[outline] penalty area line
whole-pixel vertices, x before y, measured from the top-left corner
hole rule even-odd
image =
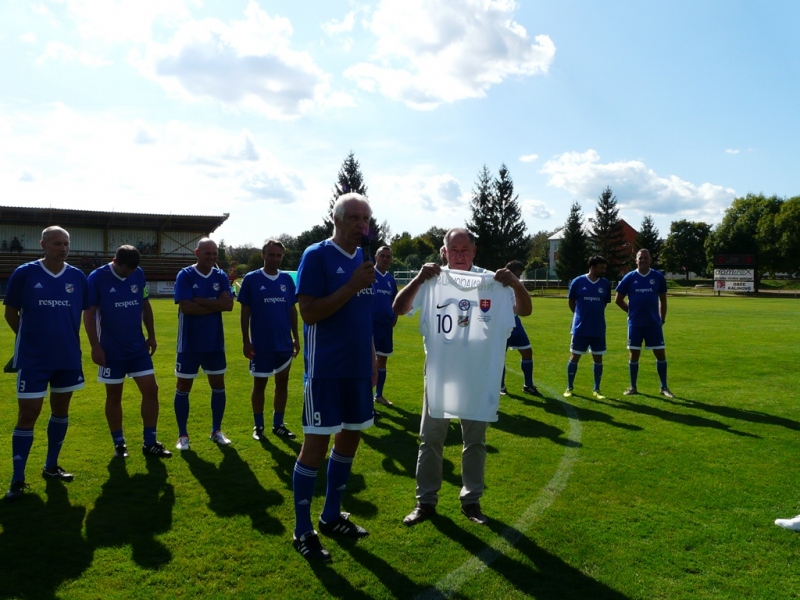
[[[479,574],[498,558],[507,554],[512,548],[553,502],[565,488],[578,456],[582,428],[577,412],[572,405],[561,400],[555,400],[560,403],[569,421],[570,427],[568,437],[569,443],[554,475],[531,504],[513,526],[507,527],[500,535],[497,540],[444,577],[433,587],[419,594],[414,598],[422,600],[449,598],[470,579]]]

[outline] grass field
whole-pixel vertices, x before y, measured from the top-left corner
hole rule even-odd
[[[487,489],[482,504],[491,524],[481,528],[459,514],[460,433],[454,423],[445,451],[445,478],[437,519],[409,529],[400,520],[414,505],[414,471],[422,387],[422,350],[416,317],[399,320],[385,395],[396,403],[376,426],[365,432],[343,505],[372,535],[354,545],[323,538],[335,561],[329,566],[308,565],[291,547],[292,516],[291,475],[299,443],[272,438],[263,444],[251,440],[250,377],[239,349],[238,308],[225,316],[228,339],[228,406],[223,429],[234,444],[223,449],[208,441],[210,410],[207,383],[198,379],[191,397],[192,450],[167,461],[147,460],[138,452],[141,428],[133,382],[126,384],[126,433],[132,456],[125,462],[115,458],[103,413],[104,394],[84,353],[87,387],[75,395],[61,464],[77,476],[71,484],[44,482],[38,472],[44,460],[46,415],[40,418],[27,475],[32,488],[19,503],[0,502],[0,598],[188,598],[192,597],[281,598],[474,598],[617,599],[800,598],[800,536],[772,525],[775,518],[800,514],[800,404],[796,395],[800,348],[797,318],[799,305],[791,299],[671,297],[666,332],[673,401],[659,398],[654,360],[642,355],[638,397],[623,397],[628,377],[624,314],[611,304],[602,403],[591,398],[591,360],[582,360],[573,399],[563,402],[570,318],[565,299],[534,298],[534,315],[523,320],[534,346],[535,380],[545,399],[522,396],[518,353],[507,353],[509,395],[502,398],[500,419],[488,431]],[[155,358],[162,391],[159,438],[171,448],[177,436],[172,407],[176,314],[172,302],[154,300],[160,346]],[[0,374],[0,480],[4,490],[11,476],[10,437],[16,417],[13,376]],[[300,432],[302,362],[293,366],[287,423]],[[14,340],[5,327],[0,334],[0,358],[5,364]],[[324,476],[321,471],[312,515],[321,511]]]

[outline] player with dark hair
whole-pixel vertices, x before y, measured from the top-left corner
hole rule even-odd
[[[285,251],[284,245],[278,240],[267,240],[262,249],[263,268],[250,272],[243,278],[238,298],[241,308],[240,322],[243,342],[243,355],[250,360],[250,372],[253,377],[253,386],[251,397],[254,419],[253,438],[260,441],[264,439],[264,415],[265,395],[268,378],[274,376],[275,387],[273,401],[272,432],[277,436],[292,439],[296,437],[283,422],[288,395],[288,383],[291,364],[300,350],[296,303],[295,284],[288,273],[279,270]]]
[[[571,334],[570,358],[567,365],[567,387],[563,397],[572,397],[574,382],[580,358],[584,354],[591,352],[594,363],[593,368],[594,381],[593,396],[598,399],[604,399],[600,390],[603,371],[603,355],[606,351],[606,334],[605,309],[611,300],[611,284],[604,276],[607,266],[607,259],[595,254],[588,259],[588,273],[577,277],[570,283],[568,295],[568,305],[573,314]]]
[[[143,451],[145,455],[169,458],[173,455],[157,440],[156,431],[159,412],[158,387],[151,358],[157,347],[153,313],[144,274],[140,266],[140,252],[132,244],[118,247],[113,261],[93,271],[88,277],[90,308],[84,314],[84,325],[91,348],[92,361],[99,366],[98,381],[106,385],[105,413],[114,445],[116,458],[128,458],[128,452],[123,430],[122,394],[125,377],[133,378],[141,394],[141,413],[143,424]],[[142,323],[148,333],[146,339],[142,331]]]
[[[330,561],[330,553],[322,546],[311,520],[311,507],[318,470],[325,458],[332,434],[334,442],[328,463],[325,502],[318,524],[321,533],[355,539],[368,535],[367,531],[349,520],[349,514],[340,511],[342,498],[360,440],[360,432],[373,424],[372,388],[378,379],[373,344],[372,311],[375,270],[372,262],[365,262],[360,245],[368,230],[372,211],[366,197],[354,192],[339,197],[333,208],[334,234],[330,239],[311,245],[305,250],[298,269],[298,305],[304,324],[304,355],[307,376],[304,395],[303,428],[305,436],[294,470],[293,487],[295,509],[294,548],[308,560]]]
[[[523,392],[536,396],[543,396],[533,382],[533,356],[531,344],[527,334],[522,324],[519,316],[515,314],[515,327],[508,339],[507,349],[517,350],[520,355],[520,367],[523,374],[524,380]],[[508,263],[505,268],[512,272],[519,280],[524,272],[524,264],[518,260],[513,260]],[[501,394],[507,394],[505,383],[505,369],[504,367],[501,383]]]
[[[637,382],[640,353],[644,343],[644,348],[652,350],[656,359],[656,367],[660,382],[660,394],[668,399],[675,398],[667,385],[667,364],[663,328],[667,314],[667,293],[666,280],[662,274],[650,268],[652,258],[648,249],[640,249],[636,256],[637,269],[626,274],[616,288],[615,303],[628,314],[628,348],[630,352],[630,360],[629,364],[631,385],[623,394],[628,395],[638,395]]]
[[[84,388],[79,331],[82,312],[89,307],[87,280],[81,270],[66,263],[70,245],[70,234],[61,227],[51,226],[42,231],[40,244],[44,252],[44,258],[20,265],[12,274],[7,284],[4,315],[6,321],[16,336],[13,366],[17,371],[18,420],[12,434],[13,475],[11,484],[5,496],[6,500],[18,500],[29,486],[25,481],[25,469],[34,438],[34,430],[49,384],[51,414],[47,428],[48,445],[43,477],[63,481],[73,481],[73,476],[58,465],[59,454],[67,432],[69,407],[73,391]]]
[[[392,252],[390,247],[382,246],[377,251],[375,257],[376,280],[373,286],[374,299],[373,312],[373,336],[377,358],[378,380],[376,384],[374,402],[390,407],[393,404],[382,395],[387,375],[387,359],[393,352],[393,329],[397,321],[397,317],[392,309],[392,304],[398,292],[398,288],[392,273],[388,271],[392,261]]]
[[[190,449],[187,427],[189,412],[189,396],[194,379],[198,376],[201,367],[207,376],[211,391],[211,407],[212,415],[211,440],[220,445],[228,445],[232,442],[220,431],[226,404],[224,375],[226,371],[226,361],[222,312],[232,311],[234,299],[231,295],[228,275],[215,266],[218,254],[217,244],[209,238],[202,238],[194,251],[198,262],[178,272],[174,290],[174,299],[179,308],[179,318],[176,369],[177,381],[174,406],[179,432],[179,438],[175,448],[182,451]]]

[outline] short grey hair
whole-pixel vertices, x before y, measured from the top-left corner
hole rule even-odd
[[[332,209],[333,219],[340,222],[343,221],[346,209],[346,205],[350,202],[355,201],[359,201],[364,203],[368,206],[370,213],[370,217],[372,214],[372,210],[367,197],[361,194],[354,192],[342,195],[336,200]]]

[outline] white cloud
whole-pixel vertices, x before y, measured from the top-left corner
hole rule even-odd
[[[526,163],[535,161],[539,158],[539,154],[530,154],[526,155],[520,156],[519,160],[522,162],[526,162]]]
[[[735,155],[740,153],[740,150],[738,149],[727,149],[726,148],[725,153]]]
[[[524,27],[513,20],[514,2],[505,0],[382,0],[367,26],[376,37],[375,52],[371,62],[362,62],[347,69],[344,74],[366,91],[377,92],[417,109],[432,109],[445,102],[484,97],[487,90],[510,76],[527,76],[547,72],[555,53],[555,46],[547,35],[538,35],[533,44]]]
[[[28,32],[19,36],[20,40],[26,43],[35,43],[37,40],[36,34],[32,32]]]
[[[543,201],[531,199],[520,200],[520,204],[524,218],[529,217],[542,220],[551,218],[555,215],[555,211],[550,209]]]
[[[231,133],[217,128],[172,122],[162,125],[132,124],[127,118],[98,113],[80,113],[58,104],[39,114],[7,114],[0,124],[5,139],[13,141],[14,152],[0,155],[0,185],[17,205],[48,205],[56,197],[64,207],[104,210],[135,210],[139,212],[191,214],[222,214],[238,203],[257,227],[253,212],[253,201],[272,201],[285,207],[292,202],[305,203],[308,186],[301,175],[285,165],[257,144],[250,132]],[[293,206],[284,209],[300,223],[308,208],[297,209]],[[142,135],[159,143],[142,143]]]
[[[67,12],[75,20],[79,34],[86,39],[100,39],[110,42],[127,42],[146,43],[151,39],[155,25],[173,26],[192,17],[188,5],[201,6],[200,0],[65,0]]]
[[[599,154],[591,149],[583,153],[568,152],[555,157],[545,163],[540,172],[549,176],[548,185],[563,189],[584,200],[594,201],[606,186],[610,186],[617,199],[622,211],[628,210],[643,214],[669,215],[710,222],[717,222],[736,195],[733,189],[709,183],[696,184],[685,181],[674,175],[660,176],[642,162],[637,160],[601,163]]]
[[[402,176],[377,174],[370,179],[369,194],[375,216],[378,221],[388,220],[394,232],[400,232],[405,230],[420,233],[435,224],[440,226],[449,227],[463,224],[467,214],[469,195],[465,194],[459,181],[450,174],[430,174],[426,172],[421,172]],[[420,167],[421,171],[427,171],[427,167]]]
[[[253,111],[273,119],[292,120],[321,105],[347,105],[347,96],[330,94],[329,78],[314,62],[310,55],[290,49],[290,41],[293,31],[288,19],[271,17],[251,1],[245,11],[245,19],[227,24],[215,19],[195,21],[182,26],[167,44],[151,44],[144,60],[132,58],[141,70],[174,95],[190,101],[212,99],[229,108]]]
[[[86,66],[95,68],[99,67],[108,66],[114,64],[106,58],[75,49],[61,42],[50,42],[46,44],[44,53],[36,61],[41,63],[47,60],[58,60],[64,62],[78,62]]]
[[[328,35],[333,36],[335,35],[353,31],[355,22],[356,11],[350,11],[341,21],[334,19],[322,24],[322,28]]]

